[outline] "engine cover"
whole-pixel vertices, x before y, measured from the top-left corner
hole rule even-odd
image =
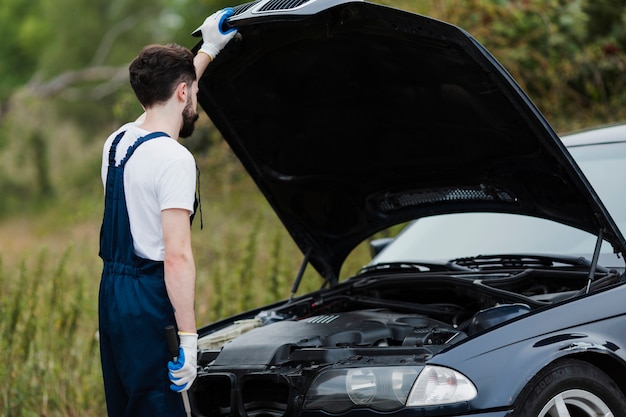
[[[460,332],[446,324],[421,315],[395,313],[381,309],[375,309],[316,316],[299,320],[285,320],[252,330],[225,344],[211,367],[228,366],[262,367],[280,364],[291,360],[294,352],[304,349],[383,348],[390,346],[407,346],[444,345],[451,339],[459,340],[457,336]]]

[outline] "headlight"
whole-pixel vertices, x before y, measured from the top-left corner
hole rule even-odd
[[[354,404],[368,404],[374,399],[377,393],[377,380],[376,373],[371,369],[358,369],[354,370],[348,370],[346,377],[346,390],[350,399]]]
[[[322,409],[332,413],[344,412],[356,406],[363,406],[381,411],[389,411],[398,409],[404,406],[412,386],[418,375],[420,367],[367,367],[363,368],[349,368],[328,370],[321,373],[314,379],[307,393],[304,408],[309,409]]]
[[[420,406],[437,405],[468,401],[476,396],[474,385],[463,375],[451,369],[435,366],[417,367],[399,366],[397,367],[376,367],[333,369],[324,371],[315,377],[307,393],[304,405],[304,409],[321,409],[331,413],[341,413],[356,407],[365,407],[380,411],[392,411],[407,406]]]
[[[471,381],[466,377],[458,372],[451,369],[438,366],[426,366],[420,373],[416,383],[411,391],[407,402],[407,406],[417,406],[440,405],[468,401],[476,397],[477,393],[476,389]]]

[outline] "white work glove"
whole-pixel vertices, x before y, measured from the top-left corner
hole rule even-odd
[[[179,345],[179,354],[175,361],[168,361],[169,377],[171,382],[170,389],[176,392],[182,392],[188,390],[193,383],[197,375],[197,344],[198,334],[178,332],[180,342]]]
[[[227,18],[234,14],[234,8],[226,8],[216,12],[207,18],[206,18],[203,24],[193,32],[201,31],[203,39],[203,43],[199,51],[205,53],[214,59],[217,55],[224,47],[237,33],[237,29],[233,27],[225,31],[223,25]]]

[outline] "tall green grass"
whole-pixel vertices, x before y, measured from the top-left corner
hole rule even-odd
[[[73,251],[69,247],[61,257],[51,256],[45,251],[39,252],[34,263],[21,262],[17,268],[0,267],[0,287],[2,291],[0,302],[0,314],[3,318],[0,328],[0,347],[4,362],[0,369],[0,379],[5,382],[0,386],[0,413],[7,417],[30,416],[56,416],[103,415],[103,396],[101,386],[95,323],[96,311],[96,290],[90,286],[89,280],[70,264],[74,261]]]

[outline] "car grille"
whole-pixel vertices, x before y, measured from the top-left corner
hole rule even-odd
[[[222,374],[199,375],[197,384],[192,395],[195,415],[205,417],[245,416],[250,417],[288,417],[288,407],[291,391],[287,381],[273,375],[251,375],[244,377],[241,383],[236,375],[228,373]]]
[[[294,9],[314,0],[271,0],[259,9],[261,11],[286,10],[290,9]]]
[[[315,0],[269,0],[258,9],[257,12],[279,11],[284,10],[291,10],[295,9]],[[244,13],[253,7],[263,2],[263,0],[254,1],[238,5],[233,8],[234,12],[234,16],[236,16]]]
[[[233,8],[234,12],[233,16],[236,16],[245,12],[255,5],[259,3],[260,0],[256,0],[258,1],[253,1],[251,2],[238,5]]]

